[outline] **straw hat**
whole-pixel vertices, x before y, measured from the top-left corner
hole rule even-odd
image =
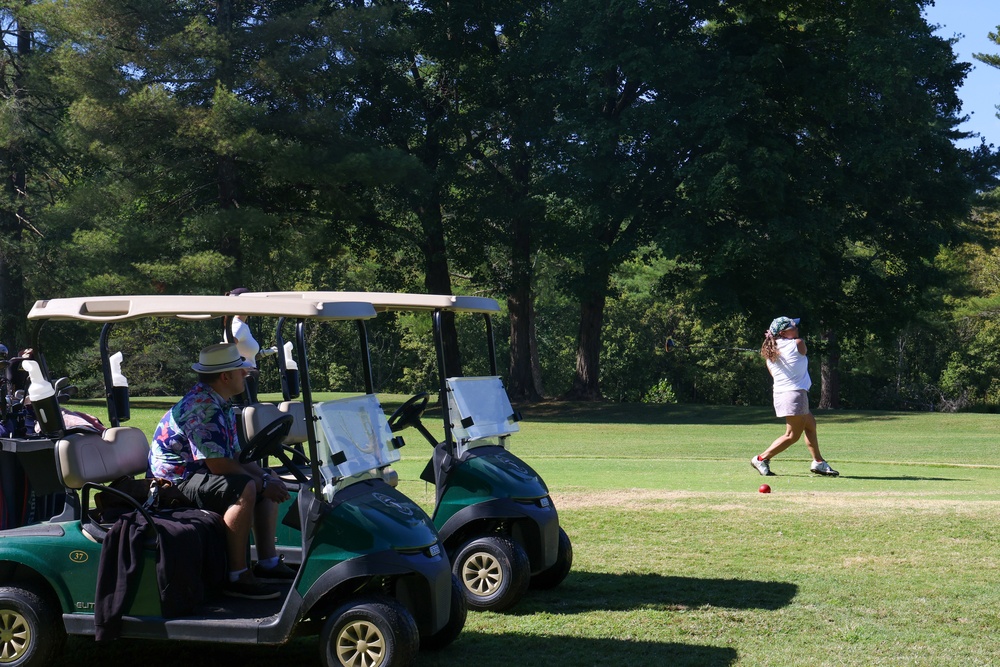
[[[240,368],[254,369],[255,365],[240,355],[235,344],[227,343],[220,343],[205,347],[200,353],[199,362],[192,365],[192,369],[200,373],[219,373]]]

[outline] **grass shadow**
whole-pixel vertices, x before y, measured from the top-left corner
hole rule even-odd
[[[742,426],[781,424],[782,420],[774,416],[772,406],[732,406],[689,404],[654,404],[598,402],[574,402],[551,400],[531,403],[520,403],[513,405],[527,422],[622,424],[650,424]],[[877,411],[813,410],[819,420],[825,423],[847,424],[894,420],[900,418],[896,413]],[[180,397],[131,397],[131,408],[139,409],[169,410]],[[424,415],[425,424],[433,428],[439,425],[441,418],[441,409],[433,395]],[[384,410],[388,416],[405,401],[406,397],[388,395],[379,397]],[[106,404],[104,399],[74,399],[69,407],[75,409],[102,407]],[[265,394],[259,398],[263,401],[281,401],[280,395]]]
[[[845,475],[841,474],[840,477],[846,479],[867,480],[890,481],[929,481],[952,482],[972,482],[972,479],[958,478],[929,477],[919,476],[877,476]]]
[[[614,574],[573,571],[557,589],[529,593],[514,609],[514,613],[529,614],[539,612],[558,614],[572,614],[593,611],[623,611],[641,608],[672,610],[694,609],[707,606],[716,608],[776,610],[789,605],[799,591],[797,585],[784,582],[772,582],[732,579],[709,579],[632,573]]]
[[[672,404],[662,405],[625,403],[544,401],[536,403],[515,405],[526,421],[591,423],[614,424],[689,424],[740,425],[773,423],[776,419],[771,408]]]
[[[535,403],[519,404],[515,406],[526,421],[563,423],[567,422],[613,424],[652,424],[742,426],[780,424],[782,420],[776,417],[771,406],[728,406],[681,404],[649,404],[627,403],[543,401]],[[860,423],[898,419],[898,415],[888,412],[815,410],[817,418],[829,423]]]
[[[478,667],[544,667],[555,664],[594,665],[616,665],[688,667],[727,667],[737,662],[738,654],[734,648],[664,642],[664,643],[625,640],[515,634],[498,635],[464,631],[453,644],[439,652],[420,652],[415,663],[416,667],[436,667],[448,665],[474,664]]]
[[[477,667],[548,667],[552,665],[610,665],[619,664],[682,667],[729,667],[737,662],[738,654],[735,649],[726,647],[595,638],[510,633],[500,634],[464,630],[453,643],[439,651],[420,651],[413,667],[438,667],[473,664]],[[185,667],[216,667],[221,664],[237,664],[243,667],[273,667],[277,665],[318,665],[319,637],[299,637],[282,646],[252,646],[220,642],[185,642],[157,640],[120,639],[113,642],[96,643],[91,637],[69,637],[64,655],[73,657],[73,664],[82,667],[93,667],[122,664],[141,664],[145,667],[174,667],[177,663],[178,650],[183,654]]]

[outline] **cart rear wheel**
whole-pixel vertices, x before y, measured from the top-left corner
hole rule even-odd
[[[470,608],[476,610],[503,611],[515,605],[527,591],[530,579],[530,561],[521,544],[505,536],[488,536],[470,541],[459,550],[453,563],[453,571],[461,582]]]
[[[342,606],[329,616],[321,635],[321,660],[323,667],[404,667],[411,664],[419,648],[419,634],[415,620],[405,607],[392,598],[373,596],[356,600]]]
[[[66,633],[57,608],[48,598],[30,586],[0,587],[0,665],[7,667],[47,667],[54,664],[64,645]]]

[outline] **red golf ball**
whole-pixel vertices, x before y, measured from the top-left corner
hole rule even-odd
[[[762,493],[770,493],[771,489],[769,485],[767,484],[762,484],[759,488],[759,492]]]

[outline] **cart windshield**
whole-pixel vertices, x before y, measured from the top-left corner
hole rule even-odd
[[[367,393],[366,395],[323,402],[315,405],[315,413],[319,417],[317,433],[323,460],[321,471],[326,481],[334,481],[383,467],[401,459],[399,451],[395,447],[387,419],[376,396]]]
[[[446,385],[448,390],[449,410],[453,418],[452,433],[461,450],[479,443],[486,439],[509,435],[519,430],[514,411],[499,376],[488,377],[463,377],[447,378]]]

